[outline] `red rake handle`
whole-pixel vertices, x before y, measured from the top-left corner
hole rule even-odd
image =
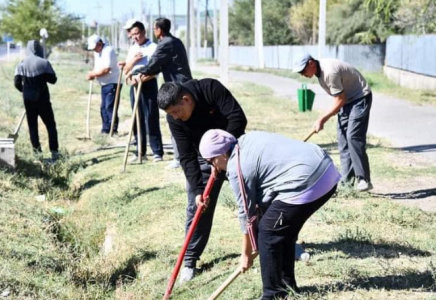
[[[163,300],[168,300],[169,299],[181,266],[188,246],[194,232],[197,226],[203,210],[204,205],[198,206],[192,222],[187,234],[184,242],[179,254],[178,259],[172,273],[168,283],[166,291]],[[204,199],[208,197],[214,184],[216,177],[216,173],[214,168],[212,167],[211,175],[210,176],[205,189],[203,193],[202,198]]]

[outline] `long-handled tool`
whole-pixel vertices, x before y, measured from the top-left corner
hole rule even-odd
[[[136,116],[137,134],[137,141],[138,159],[140,164],[142,164],[142,140],[141,123],[139,111],[139,109],[140,108],[137,108],[136,112]],[[136,93],[139,95],[140,95],[141,91],[140,87],[137,87]],[[139,96],[137,100],[139,102],[140,100]],[[139,107],[139,105],[138,103],[138,107]]]
[[[228,286],[243,272],[239,266],[224,282],[220,285],[208,299],[209,300],[213,300],[217,299]],[[253,257],[253,261],[258,255],[258,253],[255,253]]]
[[[111,138],[113,135],[114,127],[116,116],[117,118],[119,104],[120,98],[120,94],[121,80],[124,66],[121,66],[119,71],[119,75],[117,85],[115,97],[115,101],[113,110],[112,114],[112,118],[110,130],[109,134]]]
[[[89,87],[88,103],[87,108],[86,125],[86,138],[88,139],[92,138],[90,136],[90,112],[92,95],[93,85],[93,80],[90,80]]]
[[[128,137],[127,143],[126,145],[124,158],[123,163],[123,170],[121,171],[125,172],[126,168],[128,155],[130,143],[132,137],[134,125],[135,123],[136,113],[138,108],[139,100],[140,90],[142,86],[142,82],[140,80],[139,82],[135,96],[135,100],[132,115],[132,119]]]
[[[304,140],[304,142],[307,142],[312,136],[312,135],[316,133],[314,129]]]
[[[163,298],[164,300],[168,300],[170,296],[177,277],[185,255],[188,246],[194,232],[198,224],[202,212],[204,208],[203,204],[198,206],[192,222],[187,234],[186,235],[185,240],[179,254],[178,259],[169,280],[165,294]],[[208,181],[205,189],[201,198],[205,199],[209,196],[215,181],[217,175],[214,167],[212,167],[211,174]]]
[[[26,115],[26,111],[25,112],[24,110],[22,114],[19,122],[14,133],[9,134],[7,138],[13,139],[14,143],[17,140],[19,131],[23,122],[24,119]]]

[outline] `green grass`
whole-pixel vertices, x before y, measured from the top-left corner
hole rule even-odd
[[[415,90],[402,87],[388,79],[382,72],[362,72],[363,75],[373,91],[406,100],[418,105],[431,105],[436,106],[436,92],[429,90]],[[248,67],[233,67],[234,70],[256,72],[263,72],[293,79],[303,83],[310,83],[314,84],[318,83],[317,79],[314,77],[310,79],[302,76],[300,74],[294,73],[289,70],[277,69],[260,69]]]
[[[12,299],[161,299],[184,238],[186,194],[182,170],[165,170],[166,163],[146,162],[142,165],[129,165],[126,173],[120,173],[124,148],[100,149],[104,145],[116,145],[125,142],[126,137],[112,139],[99,136],[99,89],[95,86],[91,119],[92,140],[80,141],[75,138],[84,134],[88,86],[83,76],[90,67],[78,61],[65,64],[66,54],[60,54],[53,64],[59,78],[58,84],[50,87],[61,147],[64,158],[53,165],[47,165],[42,159],[47,156],[47,137],[42,123],[40,130],[43,147],[46,151],[42,157],[35,157],[31,154],[27,127],[24,123],[16,148],[18,164],[16,173],[0,172],[0,291],[8,290]],[[297,281],[304,292],[294,299],[434,299],[436,272],[436,215],[396,204],[375,194],[357,193],[351,189],[343,189],[309,220],[300,235],[312,257],[309,263],[296,262]],[[174,286],[172,299],[206,299],[238,266],[241,236],[235,212],[235,202],[228,184],[224,184],[215,216],[211,238],[199,266],[200,274],[189,284]],[[318,116],[317,112],[298,113],[294,102],[273,97],[271,91],[259,85],[233,82],[229,87],[242,106],[248,117],[248,130],[264,130],[277,132],[298,139],[303,139],[311,129],[311,125]],[[425,165],[412,166],[403,162],[402,153],[391,149],[385,141],[370,137],[368,150],[375,184],[383,180],[398,184],[419,176],[434,178],[436,170]],[[14,65],[1,65],[0,82],[2,108],[0,133],[4,136],[13,129],[22,109],[20,95],[12,86]],[[254,267],[235,281],[219,299],[256,299],[261,297],[260,265],[256,260]],[[323,132],[312,137],[311,141],[322,145],[338,163],[334,121],[329,121]],[[121,123],[128,123],[130,108],[127,99],[128,91],[124,86],[120,113]],[[168,126],[161,112],[161,125],[165,142],[169,143]],[[46,195],[45,201],[36,201],[37,195]],[[163,158],[168,162],[173,158],[167,154]]]

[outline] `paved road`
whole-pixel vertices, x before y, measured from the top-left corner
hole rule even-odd
[[[373,103],[369,128],[369,134],[389,140],[393,147],[400,148],[406,151],[419,154],[436,166],[436,107],[432,106],[418,106],[404,100],[376,93],[373,94]],[[273,89],[277,96],[289,98],[296,102],[297,96],[297,90],[302,85],[298,81],[291,79],[265,73],[248,72],[240,71],[230,71],[229,76],[229,80],[243,81],[247,81],[264,85]],[[314,104],[314,109],[324,110],[330,106],[332,102],[332,97],[325,93],[318,84],[308,84],[308,88],[312,89],[316,94],[316,98]],[[219,74],[219,68],[215,66],[200,66],[196,68],[202,72],[217,75]]]
[[[20,53],[20,49],[21,48],[17,47],[13,49],[10,49],[10,55],[9,57],[10,61],[13,61],[19,57]],[[6,61],[8,60],[7,51],[6,45],[1,45],[0,48],[0,61]]]

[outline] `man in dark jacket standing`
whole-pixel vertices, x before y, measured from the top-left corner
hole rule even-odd
[[[38,41],[32,40],[27,43],[27,56],[16,68],[14,82],[15,87],[23,94],[24,105],[26,111],[30,137],[33,148],[35,152],[42,152],[38,132],[38,116],[40,116],[48,131],[49,145],[53,160],[58,159],[58,141],[56,125],[50,99],[50,95],[47,83],[55,84],[57,80],[56,75],[49,61],[43,58],[43,49]]]
[[[185,48],[181,40],[175,37],[170,33],[171,25],[170,19],[162,18],[155,19],[154,28],[154,32],[155,36],[159,41],[158,45],[154,53],[149,62],[146,66],[137,69],[130,74],[135,75],[140,73],[144,75],[155,75],[162,71],[165,82],[173,82],[182,83],[192,79],[192,77],[188,61]]]
[[[192,77],[185,48],[181,40],[175,37],[170,33],[171,25],[170,19],[162,18],[155,19],[154,28],[154,35],[159,41],[158,45],[148,64],[131,72],[132,75],[143,74],[141,75],[150,76],[155,75],[162,71],[165,82],[170,82],[183,83],[192,79]],[[174,150],[174,157],[175,159],[170,166],[176,168],[180,166],[178,149],[173,137],[172,138],[172,142]]]
[[[190,80],[182,84],[168,83],[163,84],[158,94],[158,106],[167,112],[167,121],[180,153],[180,161],[185,174],[188,199],[186,227],[186,233],[191,224],[198,205],[202,199],[202,194],[211,171],[211,167],[201,156],[199,152],[200,140],[204,133],[210,129],[222,129],[237,137],[244,134],[247,122],[246,117],[241,107],[229,90],[224,87],[219,81],[212,79]],[[201,217],[187,249],[184,261],[185,266],[181,272],[180,281],[188,281],[193,278],[197,260],[199,260],[209,238],[215,207],[222,184],[225,177],[225,173],[220,173],[209,196],[210,200],[207,207]]]

